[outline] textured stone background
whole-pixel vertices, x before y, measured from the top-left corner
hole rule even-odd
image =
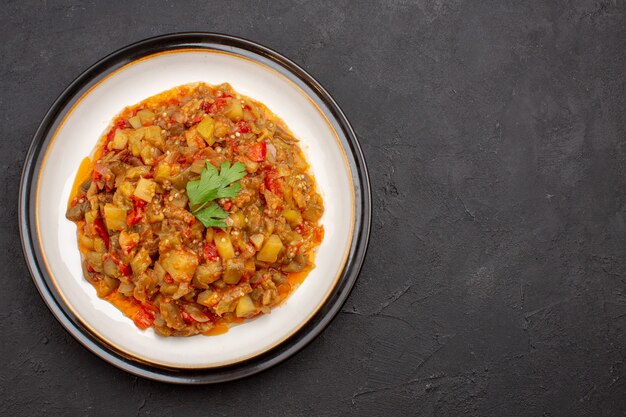
[[[624,1],[461,1],[305,2],[265,1],[252,5],[242,1],[136,2],[118,1],[76,3],[52,1],[4,1],[0,18],[0,174],[0,222],[2,281],[0,296],[0,414],[11,416],[174,416],[219,415],[321,416],[337,415],[536,416],[624,416],[626,411],[626,168],[625,95],[626,17]],[[292,58],[317,78],[342,105],[359,136],[371,171],[374,217],[370,248],[361,276],[343,311],[317,340],[290,360],[260,375],[217,386],[179,387],[138,379],[110,366],[81,347],[57,323],[38,296],[22,258],[16,218],[19,175],[30,139],[49,105],[71,80],[101,57],[129,43],[158,34],[191,30],[223,32],[256,40]]]

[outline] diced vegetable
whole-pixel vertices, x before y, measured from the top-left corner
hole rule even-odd
[[[140,154],[142,148],[141,141],[143,137],[143,129],[138,129],[128,134],[128,146],[133,156],[138,157]]]
[[[110,294],[117,289],[120,281],[116,279],[105,275],[102,280],[97,287],[97,295],[100,297],[105,297]]]
[[[152,111],[145,109],[142,110],[138,111],[136,115],[137,116],[139,117],[143,125],[149,125],[153,123],[155,119],[156,115]]]
[[[240,211],[233,213],[228,216],[231,218],[232,222],[232,227],[236,228],[240,228],[240,229],[245,227],[245,215]]]
[[[106,245],[103,239],[99,237],[94,237],[93,241],[94,249],[97,252],[102,253],[106,251],[107,250]]]
[[[128,181],[123,181],[118,187],[117,192],[118,192],[126,198],[129,200],[134,191],[135,186],[130,182]]]
[[[158,152],[156,148],[150,145],[145,142],[143,142],[143,146],[140,151],[140,156],[145,165],[153,165],[155,159],[158,155]]]
[[[122,230],[119,235],[118,241],[122,250],[128,253],[134,248],[136,247],[140,240],[140,237],[138,233],[130,233],[124,230]]]
[[[95,252],[88,252],[85,254],[85,258],[89,267],[91,267],[94,271],[102,273],[103,271],[103,257],[101,253]]]
[[[173,302],[160,302],[160,311],[161,315],[166,322],[168,326],[174,329],[182,329],[185,325],[185,324],[178,308]]]
[[[82,249],[85,250],[93,250],[94,248],[94,239],[86,235],[87,234],[80,233],[79,236],[79,243]]]
[[[257,309],[252,300],[247,294],[239,299],[237,304],[236,311],[236,316],[242,318],[248,317],[253,315],[256,313]]]
[[[163,148],[164,142],[162,135],[162,129],[158,126],[150,126],[142,128],[144,132],[144,137],[145,141],[158,148],[161,149]]]
[[[156,183],[150,179],[140,178],[133,194],[136,197],[146,202],[150,202],[154,196],[156,189]]]
[[[229,234],[223,232],[219,232],[214,234],[214,242],[217,248],[219,254],[222,259],[225,260],[235,257],[234,249]]]
[[[202,120],[196,127],[197,131],[207,143],[210,147],[215,141],[213,135],[214,127],[214,123],[213,118],[207,115]]]
[[[299,272],[303,270],[307,263],[306,259],[303,255],[299,253],[294,258],[288,265],[282,268],[283,271],[288,273],[295,272]]]
[[[224,282],[228,284],[237,284],[240,280],[244,272],[245,265],[243,259],[228,259],[225,263],[223,278]]]
[[[86,224],[93,224],[96,218],[98,218],[99,214],[97,210],[90,210],[86,212],[84,216]]]
[[[174,281],[180,282],[184,281],[187,282],[191,281],[198,266],[198,256],[189,251],[180,249],[175,249],[160,255],[159,261],[160,265],[168,272]]]
[[[302,216],[299,211],[292,209],[286,209],[288,210],[284,210],[282,214],[290,225],[294,227],[301,224],[303,219],[302,220]]]
[[[194,276],[193,280],[193,284],[198,288],[207,289],[210,284],[216,281],[221,278],[222,272],[222,266],[220,261],[218,260],[199,265]]]
[[[136,276],[142,274],[149,267],[152,262],[148,252],[142,247],[133,258],[130,263],[133,272]]]
[[[197,305],[191,304],[187,304],[183,306],[184,311],[196,321],[202,323],[210,321],[210,317],[207,316]]]
[[[107,276],[118,278],[121,274],[119,269],[117,265],[114,260],[110,257],[107,257],[103,264],[103,270],[104,274],[109,275]]]
[[[264,240],[264,235],[259,233],[251,236],[250,235],[250,239],[258,251],[259,250],[260,250],[263,244]]]
[[[274,263],[277,259],[280,252],[283,248],[282,242],[278,235],[271,234],[257,255],[257,259],[263,262]]]
[[[197,159],[199,160],[196,160],[191,164],[190,169],[193,173],[199,174],[203,171],[206,165],[206,161],[201,159]]]
[[[110,148],[113,149],[117,150],[121,150],[125,148],[128,142],[128,137],[126,133],[122,130],[118,129],[115,134],[113,140],[110,145]]]
[[[220,297],[218,293],[209,289],[198,294],[197,301],[200,304],[204,305],[208,307],[212,307],[216,305],[219,301]]]
[[[66,218],[72,221],[78,221],[83,219],[86,211],[91,207],[88,201],[77,204],[69,208],[66,213]]]
[[[107,228],[111,231],[116,231],[123,230],[126,226],[126,210],[109,203],[104,206],[104,215]]]
[[[171,169],[170,165],[166,162],[161,162],[156,166],[154,174],[154,180],[158,182],[162,182],[170,178],[171,174]]]
[[[142,123],[140,117],[136,115],[128,119],[129,124],[135,129],[138,129],[142,127]]]
[[[243,115],[243,110],[240,101],[235,99],[231,99],[229,104],[227,108],[225,108],[224,114],[229,118],[234,121],[238,121],[242,119]]]
[[[225,136],[230,134],[231,129],[229,124],[227,122],[220,119],[216,119],[218,120],[215,120],[214,127],[213,136],[217,138],[221,138]]]

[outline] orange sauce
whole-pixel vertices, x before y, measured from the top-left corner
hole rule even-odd
[[[68,209],[72,201],[78,194],[79,189],[82,184],[90,177],[93,170],[93,162],[89,157],[85,157],[82,161],[80,165],[72,187],[68,203]]]
[[[203,333],[206,336],[214,336],[226,333],[229,329],[229,326],[223,323],[217,323],[212,329],[207,332]]]
[[[143,311],[142,307],[132,300],[116,291],[115,291],[105,297],[104,298],[112,304],[122,312],[126,316],[132,319],[139,313]]]

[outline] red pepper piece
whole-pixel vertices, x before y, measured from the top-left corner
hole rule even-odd
[[[230,210],[233,204],[232,201],[225,201],[222,206],[225,211],[226,209],[226,211]]]
[[[264,181],[265,187],[274,193],[279,195],[282,194],[280,189],[280,185],[278,180],[278,176],[275,170],[272,169],[267,172],[266,173]]]
[[[144,208],[147,203],[143,200],[136,198],[132,198],[134,205],[134,210],[127,215],[126,222],[128,226],[132,226],[136,224],[143,219],[142,209]]]
[[[219,255],[216,247],[214,243],[210,242],[205,242],[203,245],[203,254],[204,258],[208,261],[216,261],[219,257]]]
[[[135,210],[134,210],[127,215],[126,222],[128,226],[133,226],[139,222],[143,219],[143,215],[139,212]]]
[[[132,197],[133,202],[135,210],[136,209],[141,209],[145,207],[147,203],[147,202],[141,199],[134,197]]]
[[[114,261],[120,270],[121,273],[126,276],[131,276],[132,274],[132,270],[130,266],[123,263],[116,254],[112,253],[110,255],[112,260]]]
[[[143,330],[144,330],[152,326],[155,318],[153,313],[144,309],[142,309],[132,318],[136,326]]]
[[[247,152],[247,157],[251,160],[255,162],[263,162],[266,158],[267,147],[266,142],[259,142],[261,143],[256,143],[250,146]]]
[[[106,249],[108,250],[110,246],[110,242],[108,232],[105,227],[101,218],[99,217],[94,220],[94,226],[95,230],[102,239],[104,242]]]

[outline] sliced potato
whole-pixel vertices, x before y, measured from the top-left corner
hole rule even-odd
[[[229,105],[225,108],[224,113],[227,117],[234,121],[238,121],[242,119],[243,115],[243,109],[239,100],[233,98],[230,101]]]
[[[260,250],[262,247],[264,240],[264,235],[260,233],[256,233],[258,234],[253,234],[250,238],[251,241],[254,245],[257,250]]]
[[[175,249],[162,254],[159,259],[160,264],[170,275],[176,282],[187,282],[191,281],[199,264],[197,255],[190,251],[179,249]]]
[[[271,234],[257,255],[257,259],[263,262],[274,263],[277,259],[280,252],[283,248],[282,242],[278,235]]]
[[[140,117],[136,115],[128,119],[129,124],[135,129],[141,128],[142,127],[142,123]]]
[[[290,226],[294,227],[300,225],[303,221],[301,213],[299,211],[291,209],[285,209],[282,214],[290,225]]]
[[[109,149],[121,150],[125,148],[128,142],[128,137],[124,130],[121,130],[117,129],[114,136],[109,146]]]
[[[143,125],[149,125],[153,123],[156,117],[156,115],[152,111],[145,109],[138,111],[136,115],[137,116],[139,117]]]
[[[104,205],[104,215],[107,228],[111,231],[116,231],[123,230],[126,226],[126,216],[127,214],[126,209],[118,207],[112,204],[108,203]]]
[[[245,295],[238,300],[237,306],[235,312],[237,317],[242,318],[248,317],[257,313],[257,308],[249,295]]]
[[[162,136],[162,129],[158,126],[149,126],[143,128],[145,141],[158,148],[163,149],[164,144],[164,140]]]
[[[225,260],[233,258],[235,255],[234,250],[229,234],[224,232],[218,232],[214,234],[214,242],[217,248],[219,254],[222,259]]]
[[[137,276],[145,272],[152,262],[149,253],[142,247],[133,258],[130,263],[134,274]]]
[[[140,178],[134,191],[133,195],[138,198],[144,201],[148,202],[152,201],[156,190],[156,183],[152,180],[144,178]]]
[[[222,266],[220,260],[212,262],[208,262],[207,264],[203,264],[199,265],[194,276],[193,280],[193,284],[198,288],[207,289],[210,284],[216,281],[221,278],[222,272]]]
[[[215,141],[213,135],[214,127],[214,123],[213,118],[207,115],[202,120],[197,126],[197,131],[210,147]]]

